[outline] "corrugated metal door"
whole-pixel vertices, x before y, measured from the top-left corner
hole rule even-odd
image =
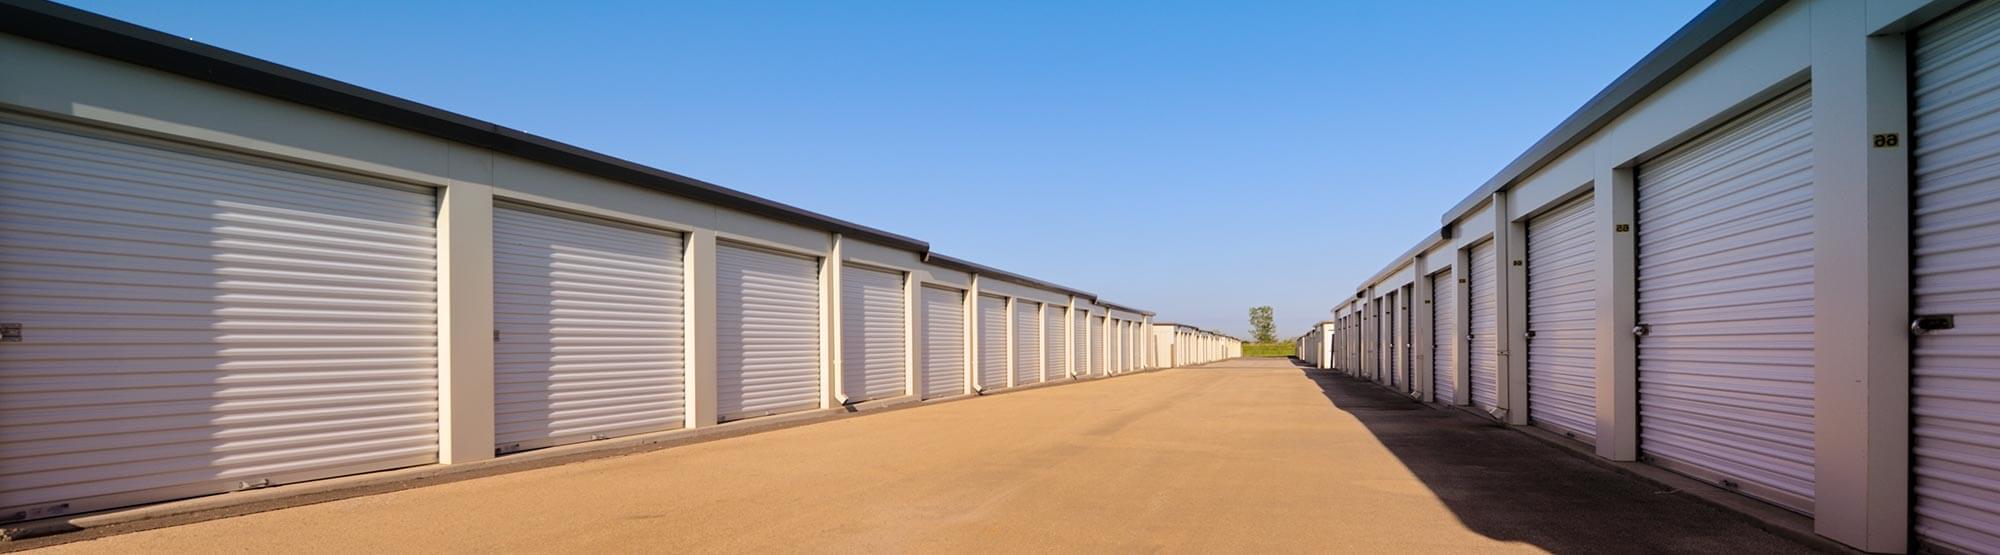
[[[0,344],[0,521],[36,518],[435,462],[437,444],[435,197],[430,192],[277,164],[249,163],[205,151],[83,136],[22,125],[0,124],[0,320],[22,325],[21,341]]]
[[[1067,378],[1065,366],[1067,352],[1065,341],[1068,336],[1064,333],[1063,320],[1064,308],[1052,305],[1044,305],[1043,312],[1045,325],[1042,335],[1044,339],[1043,348],[1046,380],[1051,381]]]
[[[981,294],[978,300],[979,329],[978,360],[979,383],[984,390],[995,390],[1007,387],[1007,321],[1006,298]]]
[[[1926,332],[1913,340],[1913,405],[1914,529],[1921,544],[1977,553],[2000,553],[2000,138],[1990,131],[2000,127],[2000,92],[1992,86],[2000,77],[2000,3],[1985,2],[1949,16],[1917,32],[1914,107],[1915,192],[1912,223],[1914,312],[1919,315],[1953,317],[1953,328]]]
[[[1455,288],[1452,272],[1448,270],[1431,276],[1433,332],[1432,340],[1433,344],[1433,397],[1435,401],[1450,404],[1456,393],[1454,348]]]
[[[1646,334],[1637,341],[1641,454],[1670,468],[1804,512],[1812,511],[1814,469],[1812,168],[1810,101],[1804,86],[1644,164],[1637,174],[1637,317]]]
[[[926,285],[921,288],[922,329],[922,370],[924,377],[924,398],[932,399],[962,395],[965,391],[966,350],[965,329],[966,321],[964,291]]]
[[[1530,220],[1527,227],[1527,293],[1529,417],[1532,422],[1577,439],[1592,443],[1596,426],[1595,333],[1597,319],[1594,281],[1596,244],[1591,233],[1594,227],[1593,195],[1586,195]]]
[[[681,235],[531,208],[502,205],[494,211],[495,439],[498,451],[504,452],[681,427],[685,421],[683,385],[683,248]]]
[[[818,263],[814,258],[725,243],[717,246],[717,414],[722,421],[817,408],[821,391]]]
[[[1022,300],[1017,300],[1014,309],[1014,336],[1015,384],[1022,385],[1041,382],[1041,370],[1038,363],[1042,358],[1039,348],[1041,342],[1040,303]]]
[[[1468,355],[1470,400],[1474,406],[1489,411],[1497,408],[1498,363],[1496,249],[1493,240],[1487,240],[1473,247],[1468,258],[1469,265],[1468,300],[1470,337]]]
[[[901,396],[905,391],[907,351],[906,338],[905,275],[901,272],[875,269],[856,265],[846,265],[841,276],[843,323],[841,333],[845,394],[851,402]]]

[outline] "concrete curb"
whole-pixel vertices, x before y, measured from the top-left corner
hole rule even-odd
[[[864,415],[935,405],[1168,370],[1161,368],[1024,385],[984,394],[970,394],[931,400],[908,396],[868,401],[851,405],[724,423],[709,427],[658,432],[523,451],[481,461],[449,465],[436,464],[297,483],[247,491],[218,494],[126,508],[10,524],[0,528],[0,552],[13,552],[122,534],[392,492],[599,459],[660,451],[683,446],[815,424]]]

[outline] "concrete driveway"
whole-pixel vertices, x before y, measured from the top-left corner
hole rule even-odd
[[[1257,359],[1135,375],[882,413],[663,450],[58,545],[49,551],[107,553],[242,552],[1064,552],[1800,552],[1804,547],[1759,530],[1741,519],[1577,459],[1522,435],[1449,411],[1419,405],[1358,381],[1298,369],[1282,359]]]

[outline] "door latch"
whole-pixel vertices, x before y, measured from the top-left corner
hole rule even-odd
[[[23,341],[22,324],[18,323],[0,323],[0,342],[19,342]]]
[[[1644,337],[1650,335],[1650,325],[1642,323],[1634,326],[1632,330],[1633,335],[1639,337]]]
[[[1955,329],[1955,319],[1953,315],[1921,315],[1914,318],[1910,325],[1912,335],[1924,335],[1932,331]],[[17,341],[19,339],[11,339]]]

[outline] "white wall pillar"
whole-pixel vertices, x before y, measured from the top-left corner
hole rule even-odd
[[[1433,330],[1432,289],[1428,260],[1420,254],[1413,263],[1414,285],[1411,289],[1414,302],[1410,311],[1412,320],[1409,327],[1413,336],[1411,351],[1413,355],[1410,390],[1417,392],[1418,398],[1427,402],[1433,400],[1432,383],[1434,352]]]
[[[964,299],[965,315],[963,329],[967,355],[964,357],[965,387],[962,393],[971,394],[983,391],[979,383],[979,363],[980,357],[979,326],[980,322],[979,301],[980,297],[979,288],[981,280],[979,274],[970,274],[969,286]]]
[[[924,325],[922,313],[922,284],[915,273],[907,273],[904,280],[905,322],[904,337],[906,346],[905,359],[905,395],[919,395],[925,389],[922,374],[923,347],[921,331]]]
[[[1636,351],[1637,338],[1631,333],[1636,324],[1636,275],[1635,190],[1634,171],[1629,167],[1613,167],[1611,161],[1599,160],[1593,188],[1593,207],[1596,229],[1592,232],[1599,255],[1594,264],[1596,319],[1594,353],[1596,364],[1596,423],[1595,452],[1600,456],[1619,461],[1635,461],[1638,456],[1638,429]]]
[[[439,463],[452,464],[486,459],[494,457],[494,355],[492,230],[493,226],[493,197],[489,156],[454,147],[449,151],[451,179],[440,193],[437,227],[438,254],[438,389]]]
[[[842,311],[844,302],[841,297],[842,279],[842,234],[830,234],[828,255],[821,260],[821,321],[820,342],[822,383],[821,408],[825,409],[845,405],[849,400],[844,387],[845,371]]]
[[[713,231],[699,229],[685,235],[686,247],[684,266],[685,347],[684,385],[687,428],[698,428],[717,424],[717,390],[716,377],[719,364],[718,354],[717,315],[718,310],[717,289],[716,235]]]
[[[1907,548],[1909,500],[1909,245],[1910,236],[1907,38],[1903,35],[1868,37],[1867,4],[1852,2],[1818,2],[1812,5],[1813,114],[1815,253],[1815,531],[1868,551],[1901,551]],[[1892,133],[1903,139],[1893,146],[1873,147],[1871,136]]]
[[[1453,397],[1449,402],[1453,405],[1467,405],[1470,401],[1470,345],[1469,336],[1471,332],[1470,315],[1470,251],[1459,247],[1455,252],[1453,293],[1454,297],[1453,334],[1452,341],[1455,351],[1453,359]]]
[[[1510,215],[1512,206],[1511,196],[1504,192],[1495,194],[1496,263],[1500,265],[1496,272],[1497,284],[1498,349],[1500,377],[1498,395],[1508,424],[1525,425],[1529,423],[1529,395],[1527,370],[1525,237],[1525,221],[1513,221]]]
[[[1007,344],[1003,350],[1005,354],[1005,361],[1003,366],[1007,374],[1005,381],[1008,387],[1015,387],[1019,385],[1016,381],[1019,371],[1017,358],[1018,354],[1019,340],[1017,336],[1017,304],[1021,300],[1014,297],[1007,297],[1003,303],[1005,328],[1003,335]]]

